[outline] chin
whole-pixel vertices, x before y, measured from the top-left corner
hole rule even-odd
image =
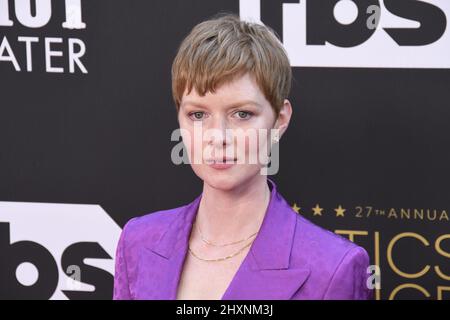
[[[205,183],[214,188],[225,191],[229,191],[235,188],[240,186],[246,182],[259,172],[255,173],[251,172],[236,172],[228,171],[230,172],[223,171],[213,172],[204,170],[199,174],[197,174]]]
[[[240,185],[242,179],[237,176],[233,174],[223,173],[218,173],[214,174],[215,173],[206,175],[202,178],[203,181],[213,188],[225,191],[228,191],[233,189]]]

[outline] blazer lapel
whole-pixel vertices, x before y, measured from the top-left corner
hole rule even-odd
[[[275,269],[257,269],[253,270],[245,265],[252,265],[252,255],[249,255],[247,260],[239,269],[229,287],[223,296],[221,300],[290,300],[299,289],[309,276],[310,272],[309,268]]]
[[[297,225],[297,215],[282,196],[278,193],[274,181],[267,179],[272,188],[271,197],[268,208],[259,232],[236,274],[222,298],[224,300],[288,300],[298,291],[309,276],[310,270],[307,266],[291,267],[290,262],[291,252]]]
[[[136,290],[137,299],[154,300],[172,300],[176,299],[177,291],[182,269],[187,252],[189,238],[192,226],[202,194],[189,204],[180,208],[180,211],[175,214],[174,218],[164,233],[155,245],[148,245],[144,247],[139,258],[139,268],[138,273],[142,279],[138,279],[139,284]]]
[[[277,191],[275,183],[268,178],[268,182],[271,188],[271,196],[265,216],[259,232],[223,296],[222,300],[248,300],[261,299],[286,300],[290,299],[308,278],[310,271],[307,266],[295,268],[290,267],[290,257],[297,224],[296,214],[285,200]],[[184,262],[187,254],[188,242],[192,227],[202,195],[201,193],[193,202],[181,208],[168,227],[166,231],[155,245],[145,247],[141,253],[139,260],[138,274],[142,277],[138,282],[136,289],[136,299],[176,299],[177,290]]]

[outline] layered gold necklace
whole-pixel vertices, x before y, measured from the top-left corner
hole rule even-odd
[[[236,252],[226,256],[214,259],[207,259],[200,257],[192,251],[192,250],[189,244],[188,248],[190,253],[196,258],[203,261],[214,262],[226,260],[231,258],[241,253],[242,252],[254,242],[252,241],[242,247]],[[258,234],[258,232],[256,232],[245,238],[241,240],[235,241],[229,243],[221,244],[214,243],[204,237],[199,227],[195,221],[194,223],[200,235],[202,241],[207,244],[213,246],[219,247],[223,247],[232,245],[240,243],[248,240]]]

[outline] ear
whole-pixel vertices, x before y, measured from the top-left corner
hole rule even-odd
[[[275,122],[274,127],[275,129],[279,129],[279,138],[281,138],[284,133],[287,129],[292,115],[292,107],[290,101],[287,99],[285,99],[282,107],[280,110],[278,117]]]

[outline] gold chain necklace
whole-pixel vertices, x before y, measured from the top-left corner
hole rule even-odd
[[[258,233],[258,231],[252,234],[246,238],[244,239],[228,243],[222,244],[217,244],[213,243],[209,240],[206,239],[203,235],[200,229],[200,228],[196,222],[195,220],[195,224],[200,235],[202,241],[207,244],[212,246],[223,247],[240,243],[248,240],[254,236]]]
[[[196,258],[203,261],[214,262],[226,260],[231,258],[237,255],[242,252],[242,251],[253,243],[253,241],[250,242],[236,252],[230,255],[224,257],[213,259],[208,259],[202,258],[195,254],[192,250],[190,246],[188,246],[189,252]]]

